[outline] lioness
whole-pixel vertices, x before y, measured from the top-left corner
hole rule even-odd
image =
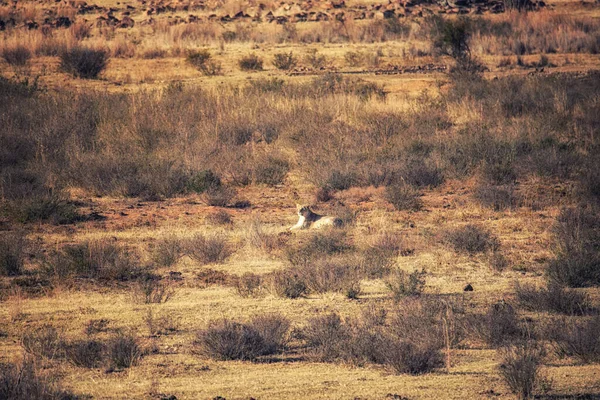
[[[325,227],[342,227],[343,221],[339,218],[329,216],[325,216],[317,214],[312,211],[309,206],[304,206],[297,204],[297,210],[299,218],[298,223],[289,229],[291,230],[306,229],[313,228],[317,229]]]

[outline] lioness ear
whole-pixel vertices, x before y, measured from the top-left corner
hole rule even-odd
[[[296,206],[297,210],[303,209],[301,208],[304,207],[300,204],[296,203]]]

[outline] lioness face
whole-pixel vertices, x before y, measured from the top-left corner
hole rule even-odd
[[[311,212],[308,206],[301,206],[303,207],[298,207],[298,215],[304,217],[305,217],[309,216]]]

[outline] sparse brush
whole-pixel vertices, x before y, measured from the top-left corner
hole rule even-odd
[[[532,311],[543,311],[559,313],[569,315],[581,315],[585,314],[591,310],[589,296],[585,293],[566,288],[554,283],[549,284],[547,287],[539,288],[528,285],[522,285],[516,282],[514,288],[517,300],[522,307]]]
[[[145,304],[158,303],[166,303],[174,294],[174,290],[169,281],[167,280],[162,280],[160,277],[152,275],[147,275],[138,279],[137,287],[134,290],[134,295],[140,302]]]
[[[106,350],[105,345],[103,342],[93,339],[83,339],[69,342],[64,345],[65,356],[67,360],[75,366],[89,368],[97,368],[104,362],[104,354]]]
[[[534,391],[540,382],[540,378],[539,371],[544,353],[543,348],[535,342],[531,341],[522,341],[522,342],[504,347],[499,350],[502,360],[499,367],[501,376],[503,377],[513,393],[515,393],[519,399],[528,399],[533,398]]]
[[[275,271],[269,274],[271,291],[279,297],[293,299],[303,297],[308,293],[308,289],[304,281],[294,269],[282,269],[284,270]]]
[[[233,188],[225,186],[221,186],[217,187],[211,187],[204,191],[202,197],[205,203],[210,206],[225,207],[229,206],[237,194],[237,191]]]
[[[76,77],[86,79],[95,79],[107,66],[109,58],[109,55],[107,51],[103,49],[94,49],[77,46],[67,50],[66,50],[60,54],[61,63],[60,65],[62,70]]]
[[[36,357],[40,357],[50,359],[58,359],[63,357],[63,339],[61,333],[56,328],[51,325],[44,325],[32,330],[29,330],[22,335],[21,340],[21,345],[26,352]]]
[[[184,253],[184,244],[182,239],[174,236],[168,236],[156,241],[152,254],[152,258],[158,267],[169,267],[177,263],[178,261]]]
[[[134,334],[128,333],[119,333],[108,340],[106,354],[111,366],[118,369],[129,368],[138,364],[140,360],[144,355],[138,339]]]
[[[418,375],[430,372],[435,369],[444,365],[443,356],[439,348],[430,344],[428,345],[418,345],[408,342],[399,341],[390,345],[386,350],[385,356],[386,364],[390,365],[396,373],[402,374],[407,373],[413,375]]]
[[[278,69],[286,71],[290,70],[296,67],[297,63],[297,59],[294,55],[292,51],[288,53],[275,53],[273,60],[273,65]]]
[[[243,297],[249,297],[256,296],[261,289],[262,281],[262,276],[255,274],[246,272],[236,280],[234,285],[237,293]]]
[[[222,183],[220,177],[215,173],[211,169],[198,172],[192,175],[189,179],[187,183],[187,190],[197,193],[203,193],[209,190],[214,190],[222,187]]]
[[[316,259],[331,255],[341,254],[352,249],[353,247],[346,235],[344,231],[336,230],[331,230],[320,233],[313,234],[308,240],[293,244],[286,248],[286,256],[292,265],[302,265]]]
[[[15,276],[21,274],[24,266],[25,256],[25,251],[29,242],[23,232],[0,232],[0,276]]]
[[[560,357],[573,357],[585,364],[596,363],[600,361],[600,330],[600,315],[595,315],[589,318],[581,320],[561,318],[553,322],[546,330],[546,335],[553,343],[556,354]]]
[[[389,275],[384,278],[385,283],[387,287],[392,293],[395,300],[399,300],[404,297],[409,296],[417,296],[421,294],[424,288],[426,272],[423,270],[416,270],[410,273],[410,274],[400,269],[394,269]]]
[[[385,188],[384,196],[386,200],[392,204],[396,210],[419,211],[424,206],[420,198],[420,193],[409,185],[405,184],[394,184]]]
[[[76,399],[79,397],[62,389],[59,384],[41,371],[34,360],[26,358],[18,363],[8,364],[0,363],[0,398],[10,400],[71,400]]]
[[[223,210],[219,210],[215,212],[208,214],[205,218],[208,223],[215,225],[219,225],[224,226],[233,224],[233,221],[230,214],[227,211]]]
[[[473,196],[479,203],[485,207],[491,208],[495,211],[503,211],[508,209],[512,210],[518,207],[520,203],[520,199],[515,190],[514,185],[504,185],[500,186],[484,184],[479,184],[476,188]]]
[[[470,224],[457,229],[446,231],[444,235],[445,240],[452,245],[455,251],[468,253],[472,255],[490,250],[494,251],[498,249],[500,245],[499,241],[496,236],[480,227],[475,225]]]
[[[11,46],[5,45],[1,50],[2,56],[9,65],[16,67],[23,67],[27,65],[32,57],[32,53],[26,46],[22,45],[15,45]]]
[[[326,66],[328,61],[326,57],[327,56],[322,55],[318,53],[317,49],[312,49],[308,51],[305,57],[305,61],[313,68],[318,70]]]
[[[258,161],[254,166],[253,179],[254,183],[263,184],[271,186],[282,184],[290,168],[290,165],[288,161],[282,158],[271,156]]]
[[[487,344],[493,347],[498,347],[506,343],[514,342],[526,337],[531,334],[519,320],[518,316],[514,309],[510,304],[503,302],[499,302],[489,307],[487,313],[483,315],[474,315],[470,316],[469,329],[476,337],[482,340]]]
[[[238,59],[238,65],[242,71],[259,71],[263,70],[263,61],[260,57],[255,54],[251,54]]]
[[[187,62],[202,72],[204,75],[209,76],[222,75],[222,67],[221,63],[213,59],[211,53],[206,49],[196,51],[189,51],[186,58]]]
[[[207,236],[200,234],[198,234],[188,240],[186,252],[190,257],[203,265],[213,263],[222,263],[233,253],[233,249],[225,237],[219,236]]]

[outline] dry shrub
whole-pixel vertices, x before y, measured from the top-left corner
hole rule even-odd
[[[61,63],[60,66],[63,71],[69,73],[78,78],[91,79],[97,78],[97,77],[107,66],[109,55],[107,51],[103,49],[95,49],[78,46],[75,46],[65,51],[60,54]]]
[[[35,361],[26,358],[21,363],[7,364],[0,364],[0,398],[10,400],[74,400],[79,397],[60,388],[58,384],[40,371],[36,365]]]
[[[221,178],[215,173],[210,169],[208,170],[204,170],[196,173],[190,177],[187,183],[187,190],[197,193],[203,193],[211,189],[219,189],[222,185]]]
[[[366,273],[368,278],[381,278],[388,273],[394,264],[396,259],[400,254],[403,248],[403,243],[402,238],[400,235],[388,232],[384,232],[373,238],[368,248],[363,253]]]
[[[245,273],[236,280],[234,286],[238,294],[243,297],[251,297],[256,296],[259,292],[261,288],[262,282],[262,276],[252,273]]]
[[[591,363],[596,363],[600,361],[600,337],[597,332],[600,332],[600,315],[596,315],[582,320],[561,318],[551,323],[547,330],[546,334],[553,343],[556,354],[560,357],[574,357],[579,361],[586,364]]]
[[[233,223],[231,216],[227,211],[223,210],[218,210],[218,211],[208,214],[205,218],[208,223],[215,225],[232,225]]]
[[[520,200],[517,194],[516,194],[514,185],[501,185],[503,186],[489,185],[484,183],[478,185],[475,190],[473,197],[482,205],[497,211],[511,210],[516,208],[520,205]]]
[[[75,366],[87,368],[96,368],[101,366],[104,360],[104,356],[106,348],[104,343],[95,339],[83,339],[70,342],[64,344],[64,350],[66,359]]]
[[[294,55],[292,51],[288,53],[277,53],[274,55],[272,63],[277,69],[286,71],[291,70],[297,66],[298,60]]]
[[[206,49],[196,51],[188,51],[186,61],[207,76],[213,76],[222,74],[222,67],[221,63],[213,59],[211,53]]]
[[[39,358],[58,359],[63,357],[63,341],[61,333],[56,328],[51,325],[43,325],[36,329],[25,331],[21,338],[21,345],[27,353]]]
[[[419,211],[423,205],[420,197],[420,193],[411,186],[406,184],[394,184],[386,187],[384,195],[385,199],[393,205],[396,210]]]
[[[206,236],[201,234],[197,234],[186,242],[186,253],[193,259],[203,265],[214,263],[222,263],[234,252],[226,237],[220,236]]]
[[[280,241],[277,235],[270,233],[266,232],[262,223],[259,220],[255,219],[250,222],[250,223],[245,233],[247,243],[251,246],[255,248],[260,249],[267,253],[271,253],[281,245]]]
[[[422,293],[425,285],[425,278],[426,274],[425,270],[416,270],[410,273],[410,274],[400,269],[396,269],[384,278],[386,286],[392,293],[392,295],[395,300],[399,300],[407,296],[417,296]]]
[[[313,234],[306,240],[301,239],[286,248],[286,256],[292,265],[301,265],[306,264],[310,261],[328,256],[341,254],[353,249],[352,245],[349,241],[344,231],[334,229]]]
[[[333,362],[344,358],[345,347],[350,336],[348,329],[338,314],[332,313],[325,315],[311,318],[302,332],[307,347],[314,358],[319,361],[324,362]]]
[[[501,376],[503,377],[513,393],[520,399],[528,399],[533,398],[534,391],[540,382],[539,370],[545,353],[542,347],[534,341],[522,341],[516,344],[509,345],[498,350],[502,358],[501,363],[499,367]]]
[[[210,206],[225,207],[229,206],[237,194],[236,190],[233,188],[225,186],[218,187],[211,187],[203,192],[203,199],[206,204]]]
[[[272,186],[282,184],[290,168],[289,162],[284,159],[272,156],[269,156],[256,162],[253,173],[253,179],[254,183]]]
[[[111,56],[117,58],[131,58],[135,56],[136,52],[136,46],[130,41],[123,37],[119,37],[110,43]]]
[[[308,263],[298,265],[292,268],[295,273],[303,282],[309,292],[321,294],[328,292],[339,292],[344,294],[350,298],[356,298],[360,293],[360,266],[356,258],[340,257],[322,258],[316,259]]]
[[[139,340],[133,333],[119,333],[108,340],[106,346],[106,357],[112,368],[120,369],[127,368],[137,365],[144,354],[140,345]]]
[[[89,321],[85,328],[84,332],[87,336],[103,332],[107,332],[108,328],[109,321],[107,319],[101,318],[103,319],[93,319]]]
[[[260,57],[255,54],[249,54],[251,55],[244,56],[238,60],[238,65],[242,71],[259,71],[263,70],[263,61]]]
[[[80,41],[90,36],[91,32],[91,25],[86,22],[80,20],[77,21],[68,28],[72,36],[76,41]]]
[[[503,345],[520,339],[530,334],[524,325],[520,322],[517,314],[514,309],[510,304],[503,302],[499,302],[489,307],[487,313],[482,315],[472,315],[469,319],[469,328],[472,334],[492,347],[498,347]]]
[[[307,64],[308,64],[314,69],[318,70],[324,67],[329,63],[326,56],[318,53],[317,49],[309,49],[304,59]]]
[[[550,283],[547,287],[537,288],[531,285],[522,285],[516,282],[514,287],[516,298],[520,306],[528,310],[540,312],[542,311],[558,313],[569,315],[582,315],[588,313],[591,309],[589,297],[586,293],[568,289],[554,283]]]
[[[500,245],[499,241],[496,236],[480,227],[475,225],[470,224],[453,230],[446,231],[444,234],[444,239],[451,244],[455,251],[473,254],[484,252],[488,250],[496,251]]]
[[[96,279],[100,281],[127,281],[139,277],[140,269],[137,255],[123,246],[113,243],[108,239],[99,239],[84,242],[80,244],[67,245],[53,255],[50,261],[45,268],[46,273],[61,280],[67,278],[77,278]]]
[[[32,54],[28,47],[18,44],[10,46],[6,45],[1,49],[2,56],[7,63],[12,66],[17,67],[23,67],[27,65],[32,56]]]
[[[157,266],[162,267],[169,267],[177,263],[179,259],[183,256],[185,248],[185,242],[180,238],[172,235],[157,240],[152,251],[152,259]]]
[[[417,375],[429,372],[444,365],[444,358],[439,348],[429,345],[417,345],[410,342],[404,342],[400,341],[389,347],[386,353],[386,363],[392,367],[396,373],[402,374],[405,373]]]
[[[0,276],[15,276],[21,274],[24,265],[25,253],[28,243],[25,232],[0,232]]]
[[[275,271],[269,275],[270,281],[270,289],[276,296],[284,298],[295,299],[303,297],[308,293],[308,289],[304,281],[294,269],[285,269],[281,270]]]
[[[268,316],[256,317],[248,323],[238,323],[226,319],[210,323],[207,328],[198,332],[195,343],[201,353],[218,360],[256,360],[258,357],[277,353],[285,348],[290,323],[282,316],[272,315]]]
[[[232,276],[224,272],[208,268],[205,268],[198,272],[195,277],[198,282],[203,286],[218,285],[227,286],[235,282]]]
[[[158,304],[167,302],[174,294],[174,289],[168,280],[163,281],[159,276],[149,274],[138,279],[137,286],[134,290],[134,297],[140,302],[146,304],[158,303]]]
[[[547,274],[550,281],[571,287],[582,287],[592,285],[598,285],[600,281],[600,218],[595,210],[582,207],[562,210],[554,226],[554,234],[557,247],[556,258],[550,261],[547,267]]]
[[[178,321],[169,314],[155,315],[152,309],[153,308],[149,308],[144,318],[145,323],[151,336],[167,335],[174,332],[178,331],[179,327]]]

